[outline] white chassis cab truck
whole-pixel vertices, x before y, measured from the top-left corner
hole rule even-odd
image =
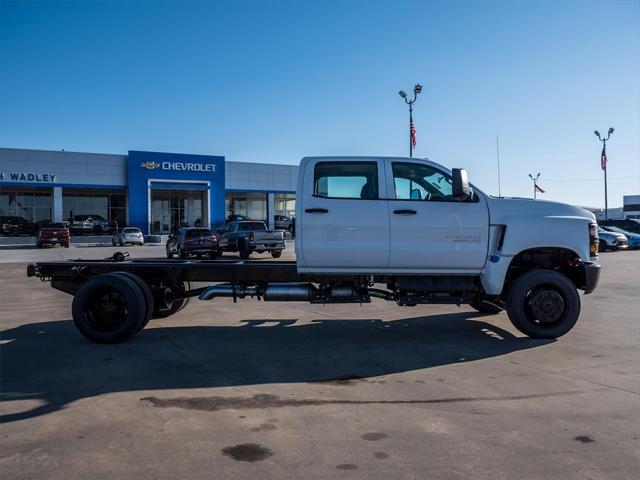
[[[548,201],[490,197],[469,184],[465,170],[449,169],[425,159],[368,157],[307,157],[301,161],[297,186],[296,227],[296,261],[175,260],[165,259],[130,260],[120,251],[109,259],[30,263],[27,274],[51,281],[53,287],[73,295],[72,316],[79,331],[93,342],[115,343],[139,333],[151,318],[166,317],[184,308],[192,296],[208,302],[218,297],[231,297],[235,301],[249,297],[265,301],[301,301],[315,303],[368,303],[373,296],[405,306],[436,303],[466,304],[483,313],[497,313],[505,309],[512,324],[523,333],[533,338],[557,338],[572,329],[580,314],[580,290],[587,294],[595,290],[600,274],[597,227],[593,214],[574,206]],[[209,287],[191,288],[191,282],[211,282]]]

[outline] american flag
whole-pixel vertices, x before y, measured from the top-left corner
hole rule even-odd
[[[411,120],[410,125],[410,137],[412,142],[413,148],[415,148],[417,143],[416,134],[416,130],[414,125],[413,120]]]
[[[606,170],[607,163],[606,146],[603,146],[603,147],[601,155],[601,168],[602,170]]]
[[[540,193],[545,193],[545,192],[536,182],[535,186],[535,190]]]

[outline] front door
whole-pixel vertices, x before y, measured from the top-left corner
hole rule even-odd
[[[388,182],[390,219],[390,247],[389,270],[477,271],[483,268],[487,257],[489,222],[486,200],[477,194],[471,201],[459,201],[453,197],[451,175],[427,161],[385,159]]]
[[[298,252],[298,265],[300,269],[328,271],[334,270],[367,271],[386,268],[389,257],[388,203],[384,198],[386,194],[384,163],[382,159],[312,159],[304,164],[304,183],[300,209],[296,219],[299,236],[297,245],[301,247]]]

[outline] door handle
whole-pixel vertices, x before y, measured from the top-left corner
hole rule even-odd
[[[307,213],[320,213],[325,214],[323,213],[328,213],[328,209],[322,208],[309,208],[304,210]]]
[[[410,209],[401,209],[399,210],[394,210],[393,212],[394,214],[403,215],[412,215],[417,214],[417,211]]]

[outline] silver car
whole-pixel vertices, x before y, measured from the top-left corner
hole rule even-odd
[[[119,230],[112,238],[112,242],[113,246],[119,245],[122,246],[126,244],[135,244],[140,246],[144,245],[144,238],[142,233],[140,229],[135,227],[126,227]]]

